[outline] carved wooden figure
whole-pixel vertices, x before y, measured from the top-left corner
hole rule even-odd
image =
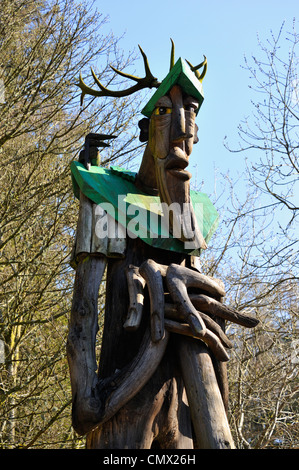
[[[100,90],[95,90],[86,86],[80,77],[82,93],[97,96],[124,96],[144,87],[156,87],[157,90],[142,112],[146,117],[140,122],[141,140],[148,141],[137,176],[115,167],[109,170],[91,165],[85,150],[81,156],[83,163],[73,162],[72,169],[75,191],[80,200],[79,218],[73,259],[76,275],[67,347],[73,398],[72,417],[74,429],[80,434],[87,434],[87,448],[115,449],[149,449],[234,448],[227,418],[228,389],[226,373],[227,351],[232,345],[224,331],[225,319],[250,328],[258,324],[255,319],[241,314],[223,304],[225,293],[222,282],[204,275],[198,266],[198,254],[207,247],[207,242],[215,227],[215,211],[210,202],[203,196],[203,227],[194,208],[194,198],[200,197],[190,191],[190,173],[186,170],[193,146],[197,141],[196,115],[203,100],[201,83],[206,71],[206,60],[196,68],[180,59],[175,64],[173,47],[170,72],[161,84],[151,74],[146,57],[142,50],[146,72],[145,79],[133,78],[138,84],[122,92],[107,90],[93,73]],[[168,239],[157,235],[132,237],[127,218],[123,225],[119,203],[131,198],[138,204],[138,200],[145,202],[146,216],[150,215],[149,201],[159,201],[169,206],[175,203],[175,210],[165,215],[171,226]],[[96,362],[95,347],[98,324],[98,291],[107,267],[105,320],[99,367]],[[106,237],[95,228],[104,221]],[[200,75],[198,69],[202,67],[204,72]],[[112,234],[111,227],[119,231]],[[116,210],[109,213],[111,205]]]

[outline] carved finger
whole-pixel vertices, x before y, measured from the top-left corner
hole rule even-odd
[[[146,282],[148,288],[150,300],[151,324],[151,333],[153,342],[158,342],[163,338],[164,334],[164,294],[163,281],[159,265],[152,260],[148,260],[141,264],[139,269],[139,273],[143,276]]]
[[[186,267],[174,264],[172,264],[168,267],[166,278],[176,277],[180,279],[185,283],[186,287],[196,287],[201,289],[212,295],[221,297],[225,296],[225,292],[223,283],[219,279],[215,279],[202,274],[196,271]]]
[[[190,294],[190,298],[193,305],[199,310],[225,319],[230,321],[241,325],[245,327],[252,328],[256,326],[260,321],[249,315],[243,314],[237,311],[226,306],[214,299],[208,296],[201,294],[200,295],[194,294]]]
[[[126,274],[128,286],[129,296],[129,305],[128,314],[125,322],[123,326],[126,330],[131,331],[135,331],[140,325],[142,315],[144,300],[144,294],[145,280],[139,273],[139,269],[133,265],[129,265],[126,270]]]
[[[212,352],[217,359],[224,362],[229,360],[229,357],[225,349],[216,335],[207,329],[204,336],[194,334],[189,325],[179,323],[169,319],[165,319],[165,327],[168,331],[188,336],[199,339],[205,342]]]
[[[216,334],[219,338],[223,345],[227,348],[231,349],[233,346],[231,342],[225,334],[221,327],[213,320],[207,315],[199,311],[198,313],[204,321],[205,325],[211,332]],[[172,320],[180,321],[184,321],[184,317],[178,311],[174,304],[165,303],[165,317]]]
[[[167,265],[163,265],[159,263],[154,262],[152,263],[155,263],[155,269],[159,270],[159,273],[160,271],[162,277],[166,277],[166,275],[168,267]]]
[[[186,268],[181,269],[181,267],[177,265],[171,264],[167,270],[166,276],[166,280],[169,292],[172,299],[175,304],[176,304],[181,315],[183,315],[184,319],[190,326],[195,336],[196,335],[201,335],[202,338],[206,332],[206,328],[204,323],[200,316],[191,302],[187,291],[188,283],[186,279],[186,270],[188,275],[188,271],[192,271]],[[194,272],[196,274],[200,274],[195,272]]]

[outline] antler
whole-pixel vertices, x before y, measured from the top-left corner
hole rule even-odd
[[[205,75],[207,71],[207,59],[205,55],[204,56],[204,61],[199,64],[200,65],[194,66],[187,60],[186,61],[190,67],[192,71],[193,71],[200,82],[202,82]],[[199,73],[198,69],[202,67],[204,67],[204,68],[201,74]]]
[[[137,84],[132,86],[128,89],[117,91],[110,90],[103,86],[97,77],[92,67],[91,66],[91,70],[94,80],[101,90],[96,90],[90,87],[85,84],[80,73],[79,82],[77,85],[81,88],[82,92],[81,99],[81,105],[82,105],[84,97],[87,94],[97,97],[105,96],[116,97],[122,97],[127,96],[133,93],[142,89],[149,88],[158,88],[160,84],[157,79],[157,78],[153,76],[150,70],[147,57],[142,49],[138,44],[138,46],[143,57],[145,70],[145,77],[141,78],[128,74],[118,70],[112,66],[110,66],[116,73],[126,78],[128,78],[137,82]]]
[[[170,65],[170,70],[172,69],[175,64],[175,48],[174,41],[170,38],[172,46],[171,50]]]
[[[202,62],[198,65],[194,67],[187,59],[186,61],[191,69],[195,74],[197,78],[201,83],[207,71],[207,60],[205,54],[204,57],[204,61]],[[175,63],[175,48],[174,41],[170,38],[172,46],[171,49],[170,66],[170,70],[172,69]],[[201,74],[197,70],[202,67],[204,66],[204,68]]]

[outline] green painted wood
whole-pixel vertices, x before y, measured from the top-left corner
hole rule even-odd
[[[151,246],[163,249],[193,255],[200,255],[200,250],[185,247],[183,242],[173,237],[168,231],[168,225],[165,218],[159,209],[161,202],[159,197],[142,193],[134,184],[136,174],[118,167],[112,167],[108,169],[92,165],[89,171],[81,163],[74,161],[71,165],[71,171],[74,195],[78,199],[81,191],[93,202],[100,205],[112,217],[129,230],[138,223],[138,237]],[[209,242],[218,225],[219,214],[205,193],[190,191],[191,200],[199,226],[207,243]]]
[[[178,60],[165,78],[157,90],[143,109],[141,113],[148,117],[150,117],[153,111],[154,111],[155,105],[159,98],[167,94],[171,88],[175,85],[179,85],[187,95],[189,95],[195,98],[199,101],[199,106],[195,113],[198,113],[204,99],[202,84],[197,78],[188,65],[183,59],[179,58]]]

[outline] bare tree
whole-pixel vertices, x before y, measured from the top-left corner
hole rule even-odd
[[[254,310],[261,322],[252,335],[241,335],[236,330],[237,355],[231,367],[232,393],[232,418],[235,424],[236,436],[239,446],[251,448],[279,447],[284,448],[296,448],[298,444],[298,348],[298,192],[298,59],[297,55],[298,39],[294,20],[292,30],[286,33],[284,23],[277,34],[271,33],[270,39],[263,43],[258,40],[260,54],[245,60],[245,69],[250,72],[253,113],[239,126],[240,148],[233,149],[225,142],[230,151],[241,152],[248,157],[247,173],[242,177],[248,182],[249,193],[256,198],[236,216],[227,221],[232,231],[230,241],[238,256],[231,261],[236,267],[234,274],[237,283],[231,283],[235,298],[242,306]],[[242,220],[244,230],[238,230],[235,245],[232,240],[236,227]],[[240,203],[234,206],[241,209]]]
[[[239,126],[239,135],[241,139],[240,148],[234,151],[242,152],[253,150],[260,156],[259,160],[249,164],[249,171],[250,181],[260,189],[265,194],[271,196],[273,203],[283,206],[291,213],[291,223],[298,213],[298,177],[299,170],[298,163],[298,122],[299,118],[298,75],[298,58],[296,54],[299,41],[298,33],[296,33],[294,19],[292,32],[284,33],[284,23],[278,34],[271,33],[271,38],[264,43],[258,40],[261,55],[252,57],[250,62],[245,56],[245,68],[249,71],[251,80],[253,84],[249,86],[255,94],[252,102],[254,113]],[[287,35],[283,39],[283,34]]]
[[[203,268],[208,274],[219,277],[224,281],[227,291],[229,305],[241,312],[252,315],[259,319],[259,325],[253,330],[244,332],[237,326],[227,325],[226,331],[234,346],[228,367],[230,391],[229,410],[230,422],[237,448],[297,448],[299,433],[298,418],[298,296],[298,275],[294,261],[294,257],[286,247],[288,239],[284,246],[275,244],[277,231],[269,208],[256,210],[260,194],[257,188],[248,187],[248,194],[240,195],[234,191],[234,184],[227,178],[222,178],[226,183],[224,194],[230,194],[220,207],[220,200],[216,205],[223,216],[218,230],[208,251],[203,258]]]

